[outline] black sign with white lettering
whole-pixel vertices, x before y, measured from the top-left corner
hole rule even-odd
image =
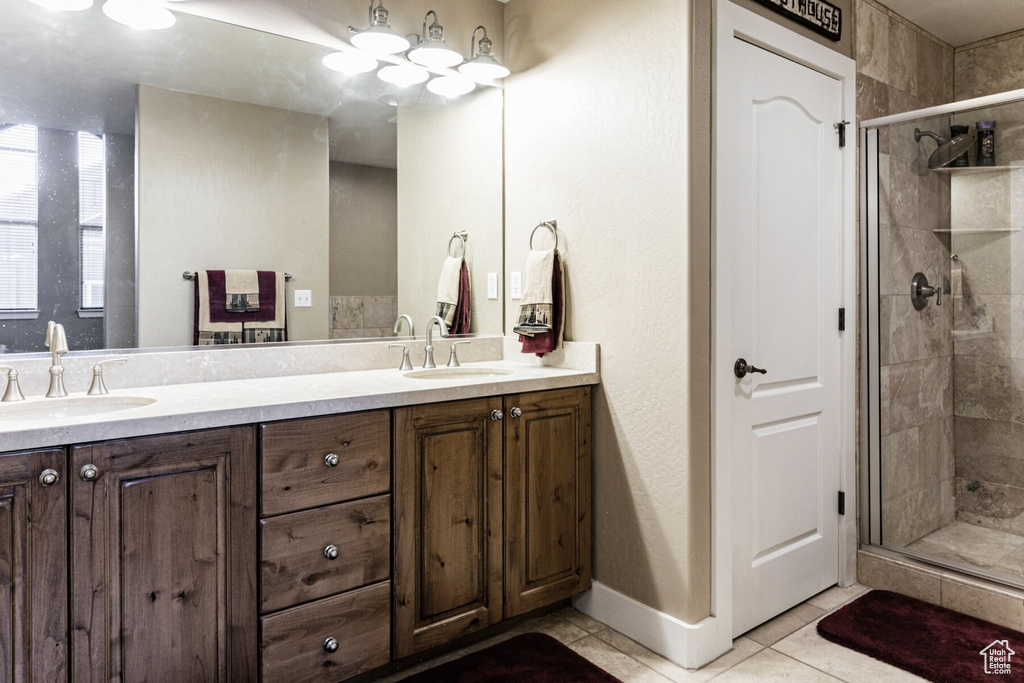
[[[840,41],[842,30],[842,10],[835,5],[825,0],[757,0],[762,4],[803,24],[815,31],[834,41]]]

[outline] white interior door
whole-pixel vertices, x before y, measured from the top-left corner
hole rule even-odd
[[[838,582],[838,496],[840,476],[841,341],[837,312],[841,305],[842,153],[834,124],[841,120],[843,92],[840,81],[733,36],[731,46],[720,52],[718,87],[729,89],[719,97],[719,127],[716,133],[718,206],[716,220],[717,248],[727,250],[718,258],[717,283],[726,296],[718,305],[718,389],[729,403],[733,428],[719,437],[730,441],[721,452],[731,458],[733,506],[733,635],[742,633]],[[767,373],[735,377],[734,360],[741,358]]]

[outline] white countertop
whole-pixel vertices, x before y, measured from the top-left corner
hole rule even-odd
[[[506,359],[462,364],[465,368],[482,367],[510,371],[506,376],[413,379],[394,369],[379,369],[143,387],[111,391],[109,396],[152,398],[154,403],[98,415],[27,420],[0,417],[0,452],[22,450],[297,418],[595,384],[599,382],[598,368],[573,369],[531,364]],[[25,403],[42,403],[53,399],[31,397]],[[84,393],[71,393],[73,397],[85,397]]]

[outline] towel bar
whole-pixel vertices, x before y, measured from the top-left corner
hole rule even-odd
[[[184,280],[192,280],[196,278],[198,273],[194,273],[189,271],[185,271],[182,275]],[[288,273],[284,274],[286,282],[292,280],[292,275]]]
[[[536,226],[531,233],[530,238],[530,249],[533,250],[533,239],[536,232],[541,228],[546,228],[553,234],[555,241],[555,247],[556,251],[558,247],[558,242],[557,221],[553,219],[548,221],[543,221]]]
[[[462,248],[462,253],[461,258],[465,258],[466,252],[466,240],[468,237],[467,231],[456,231],[450,239],[447,251],[449,257],[456,258],[458,256],[452,256],[451,251],[452,244],[456,239],[461,240]]]

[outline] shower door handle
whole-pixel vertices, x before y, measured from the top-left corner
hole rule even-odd
[[[747,363],[745,359],[741,358],[734,363],[734,373],[736,377],[742,379],[749,373],[767,374],[767,370],[759,368]]]

